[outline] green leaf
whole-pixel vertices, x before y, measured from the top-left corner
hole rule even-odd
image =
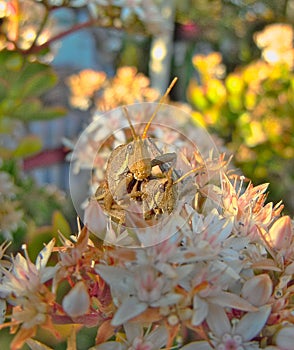
[[[7,94],[7,91],[9,86],[5,79],[4,80],[1,76],[1,72],[0,74],[0,100],[3,100]]]
[[[57,211],[54,211],[52,218],[52,231],[54,235],[58,233],[59,231],[64,235],[67,237],[68,237],[72,234],[71,229],[69,224],[63,215],[60,211],[56,210]]]
[[[28,135],[22,139],[17,148],[14,150],[13,155],[15,157],[24,157],[29,156],[40,151],[42,147],[42,142],[40,138],[34,135]]]
[[[23,121],[28,121],[37,119],[36,116],[42,109],[42,104],[40,100],[36,98],[32,98],[26,100],[21,103],[18,104],[18,106],[12,109],[9,116],[13,118],[19,119]]]
[[[5,64],[6,69],[7,69],[14,72],[19,72],[22,68],[24,62],[24,58],[19,54],[15,52],[11,52],[7,57]]]
[[[46,70],[33,75],[28,79],[24,82],[23,89],[21,93],[21,97],[24,98],[31,96],[39,96],[46,92],[48,90],[52,88],[57,82],[57,76],[51,72],[47,70]]]

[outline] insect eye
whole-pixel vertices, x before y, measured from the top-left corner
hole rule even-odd
[[[165,191],[164,184],[160,184],[159,187],[159,191],[162,193]]]
[[[127,152],[130,154],[134,153],[133,152],[133,143],[132,145],[131,143],[127,145]]]

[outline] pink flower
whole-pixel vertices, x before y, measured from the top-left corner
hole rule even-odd
[[[241,349],[248,350],[259,349],[258,342],[254,341],[254,338],[259,335],[260,332],[264,326],[270,313],[270,307],[266,306],[262,307],[256,312],[251,312],[246,314],[237,322],[236,322],[231,326],[229,319],[223,308],[216,306],[211,306],[207,319],[207,323],[212,333],[210,342],[205,341],[193,342],[181,348],[184,350],[211,350],[215,349],[220,350],[237,350]]]

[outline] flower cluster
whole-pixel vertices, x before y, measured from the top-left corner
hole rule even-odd
[[[0,214],[0,236],[1,236],[7,239],[11,239],[11,233],[21,224],[23,213],[19,208],[19,204],[16,198],[16,188],[9,175],[9,174],[3,171],[0,171],[0,207],[1,205]]]
[[[282,196],[288,213],[293,211],[293,178],[289,170],[292,165],[294,150],[292,144],[292,138],[294,127],[292,96],[293,92],[293,28],[286,24],[272,24],[260,32],[255,32],[254,39],[257,45],[261,50],[261,58],[250,62],[226,74],[222,63],[221,54],[213,52],[206,55],[197,54],[193,58],[193,63],[197,72],[197,79],[191,79],[188,88],[188,98],[196,109],[193,114],[194,120],[200,121],[211,130],[215,131],[225,141],[226,145],[235,155],[235,162],[241,168],[243,173],[257,183],[264,182],[270,182],[272,186],[270,195],[272,200],[278,201]],[[283,187],[279,186],[283,182]]]
[[[288,216],[281,216],[282,204],[266,203],[267,184],[256,186],[250,183],[244,186],[244,178],[233,174],[223,156],[216,157],[210,154],[210,158],[204,159],[205,167],[186,182],[193,197],[181,203],[180,209],[170,216],[167,225],[146,226],[143,231],[136,227],[131,230],[116,226],[110,221],[104,222],[102,216],[95,219],[96,230],[106,230],[105,242],[92,235],[87,226],[79,229],[78,235],[67,238],[60,233],[60,245],[52,239],[39,254],[35,262],[31,261],[24,246],[24,256],[19,253],[9,261],[4,256],[6,245],[2,246],[0,295],[2,300],[5,321],[0,327],[10,327],[12,332],[16,334],[11,346],[13,350],[20,349],[25,342],[33,349],[41,345],[35,335],[38,327],[50,330],[55,337],[59,336],[56,325],[77,324],[85,326],[97,327],[97,336],[91,350],[144,349],[152,350],[165,349],[250,349],[287,350],[293,349],[294,332],[293,299],[294,246],[293,223]],[[191,167],[201,163],[199,155],[195,154],[190,159]],[[128,246],[135,234],[138,245],[137,249]],[[156,236],[168,238],[157,243]]]
[[[52,50],[42,58],[49,62],[53,59],[57,46],[53,44],[61,38],[82,28],[90,27],[96,25],[100,27],[122,29],[144,34],[156,34],[169,29],[160,7],[160,2],[152,0],[45,0],[32,0],[8,1],[0,0],[0,7],[1,30],[0,37],[0,49],[16,50],[25,54],[44,54],[43,49],[47,48]],[[53,14],[60,9],[66,9],[71,10],[76,8],[84,8],[87,19],[83,22],[69,27],[59,22]]]
[[[81,109],[89,109],[89,108],[93,102],[99,111],[107,111],[122,105],[145,101],[148,102],[153,102],[159,97],[159,93],[154,89],[149,86],[150,82],[148,77],[141,73],[138,73],[136,67],[122,67],[117,70],[116,75],[112,78],[107,79],[105,73],[87,69],[82,71],[75,75],[70,76],[67,81],[71,93],[70,102],[73,107]]]
[[[293,40],[294,34],[292,26],[287,24],[276,23],[271,25],[266,26],[263,31],[256,33],[254,38],[256,43],[261,50],[262,48],[262,55],[265,61],[271,63],[269,64],[274,64],[278,62],[287,64],[291,68],[293,68],[294,62],[294,55]]]

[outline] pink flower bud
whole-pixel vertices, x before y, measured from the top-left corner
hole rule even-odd
[[[280,250],[281,249],[288,249],[291,242],[292,234],[292,225],[291,220],[289,216],[284,216],[280,218],[271,226],[269,233],[271,241],[271,245],[275,248]]]
[[[278,332],[278,333],[275,340],[276,340],[276,344],[277,344],[280,350],[294,350],[294,326],[287,326],[283,328]]]
[[[267,274],[262,274],[253,277],[247,281],[245,283],[242,289],[242,294],[243,298],[249,301],[249,302],[255,306],[260,306],[265,305],[268,301],[272,293],[273,288],[271,279],[270,278]]]

